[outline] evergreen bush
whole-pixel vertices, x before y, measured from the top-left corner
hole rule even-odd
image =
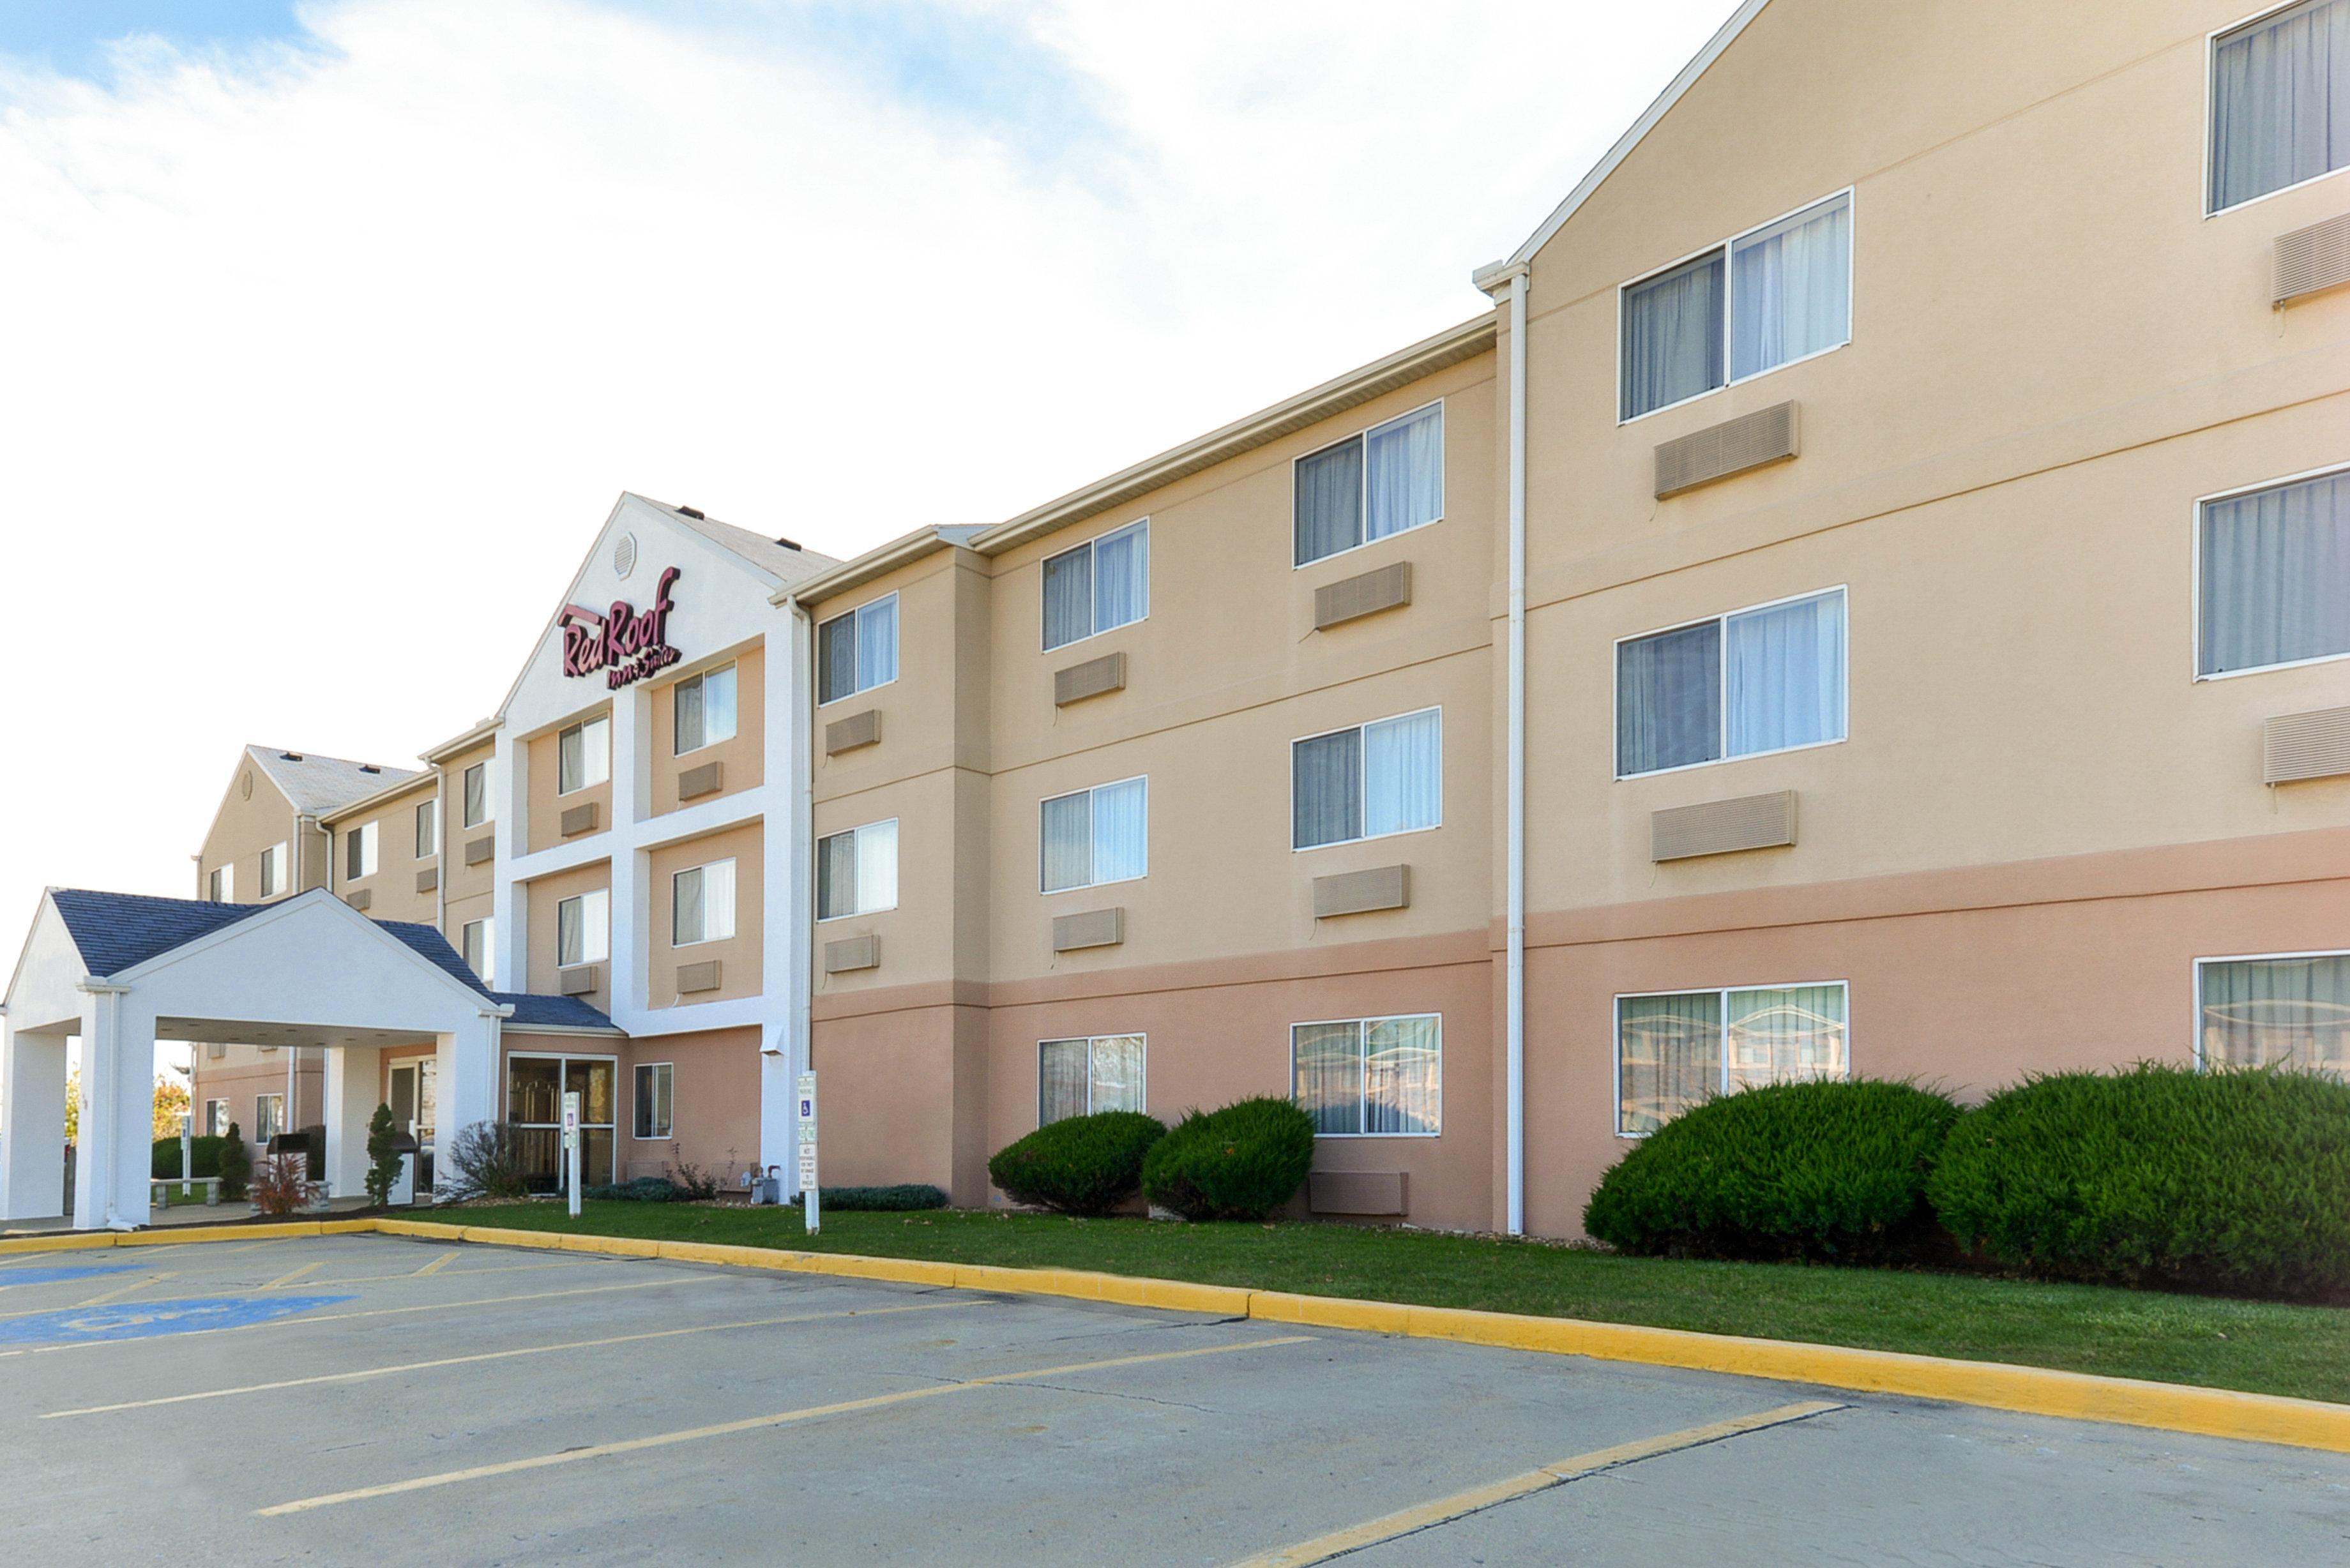
[[[251,1176],[250,1154],[238,1125],[232,1121],[223,1137],[216,1157],[216,1174],[220,1180],[220,1195],[224,1199],[234,1200],[245,1197]]]
[[[1313,1158],[1315,1132],[1312,1117],[1286,1099],[1258,1097],[1240,1101],[1211,1113],[1191,1111],[1150,1150],[1142,1168],[1142,1189],[1147,1199],[1191,1220],[1263,1220],[1294,1198],[1305,1180]]]
[[[1141,1112],[1112,1111],[1064,1118],[1045,1125],[999,1150],[988,1164],[991,1180],[1014,1200],[1071,1214],[1106,1215],[1134,1196],[1142,1185],[1146,1155],[1168,1134],[1164,1125]],[[830,1195],[819,1189],[821,1201],[831,1202]]]
[[[198,1179],[220,1176],[221,1148],[226,1140],[221,1136],[200,1136],[192,1140],[190,1175]],[[153,1144],[151,1174],[158,1179],[178,1179],[181,1176],[181,1140],[175,1137],[155,1138]]]
[[[820,1210],[829,1211],[915,1211],[945,1209],[949,1204],[949,1194],[931,1184],[898,1184],[879,1186],[825,1187],[819,1189]]]

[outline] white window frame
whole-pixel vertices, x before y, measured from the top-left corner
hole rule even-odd
[[[819,692],[821,688],[823,633],[826,628],[845,618],[863,616],[867,610],[884,603],[898,601],[899,594],[894,590],[863,602],[853,608],[817,623],[814,628],[816,673]],[[870,691],[879,690],[897,682],[899,674],[894,672],[889,679],[868,685],[858,684],[837,697],[818,700],[817,708],[851,700]],[[892,670],[902,671],[903,659],[902,633],[902,605],[899,605],[899,613],[892,618],[893,635],[899,643]],[[861,680],[863,622],[860,618],[858,622],[858,662]]]
[[[1045,556],[1039,563],[1039,634],[1042,651],[1055,652],[1124,628],[1147,622],[1150,613],[1150,575],[1149,566],[1149,517],[1146,516],[1106,531],[1071,547]],[[1047,601],[1045,589],[1045,567],[1054,561],[1083,552],[1094,552],[1101,543],[1139,530],[1145,538],[1146,567],[1143,583],[1143,611],[1130,620],[1108,627],[1095,625],[1089,632],[1060,643],[1048,642]],[[1089,569],[1089,586],[1097,579],[1097,566]],[[1092,621],[1093,604],[1089,602],[1089,625]]]
[[[681,758],[737,738],[740,732],[741,685],[738,659],[723,661],[681,678],[671,683],[671,701],[672,756]],[[703,740],[696,747],[681,749],[677,746],[678,718],[681,709],[679,701],[683,687],[690,683],[703,682],[708,677],[731,670],[735,674],[735,693],[736,728],[723,736],[710,736],[706,703],[703,710]]]
[[[2205,38],[2204,68],[2204,108],[2202,120],[2201,178],[2198,203],[2205,221],[2248,208],[2350,171],[2349,164],[2223,207],[2212,207],[2212,149],[2215,131],[2217,48],[2220,39],[2292,9],[2303,0],[2282,0],[2208,32]]]
[[[1856,262],[1858,235],[1856,186],[1850,185],[1812,200],[1618,284],[1616,293],[1614,400],[1617,409],[1617,425],[1620,428],[1838,351],[1853,343],[1857,310]],[[1847,214],[1846,333],[1840,342],[1739,377],[1731,375],[1733,336],[1732,257],[1735,247],[1742,242],[1804,213],[1840,199],[1846,201]],[[1625,298],[1630,290],[1716,252],[1723,260],[1722,361],[1725,379],[1722,384],[1627,418],[1624,414],[1623,354]]]
[[[2197,1073],[2210,1070],[2203,1050],[2204,971],[2206,966],[2219,964],[2301,961],[2315,959],[2350,958],[2350,949],[2332,949],[2298,951],[2220,955],[2195,958],[2192,962],[2190,1031],[2190,1058]]]
[[[579,893],[557,899],[556,916],[556,965],[559,970],[582,967],[590,964],[610,961],[610,889],[606,888],[584,889]],[[561,953],[561,925],[563,906],[577,902],[583,906],[581,923],[583,955],[577,959],[566,961]],[[603,898],[604,919],[599,939],[600,951],[588,951],[589,929],[585,919],[585,901],[600,894]]]
[[[477,928],[482,931],[481,945],[482,961],[475,972],[484,986],[494,987],[494,916],[461,923],[459,950],[461,961],[464,959],[464,949],[467,940],[465,933]]]
[[[1291,1104],[1296,1105],[1296,1033],[1299,1029],[1349,1024],[1358,1029],[1358,1041],[1367,1040],[1368,1027],[1376,1023],[1434,1018],[1437,1027],[1437,1129],[1425,1132],[1393,1132],[1315,1133],[1315,1139],[1434,1139],[1441,1137],[1445,1110],[1444,1064],[1445,1059],[1443,1012],[1437,1011],[1292,1022],[1288,1030],[1288,1086]],[[1361,1077],[1362,1096],[1359,1104],[1362,1123],[1368,1125],[1367,1058],[1367,1051]]]
[[[223,904],[234,903],[234,866],[232,861],[213,867],[207,874],[205,891],[208,901]]]
[[[1142,1051],[1141,1080],[1143,1104],[1136,1109],[1147,1115],[1149,1101],[1149,1038],[1147,1033],[1133,1031],[1076,1036],[1060,1035],[1040,1038],[1035,1045],[1036,1085],[1035,1103],[1039,1127],[1050,1125],[1044,1120],[1043,1091],[1045,1081],[1042,1053],[1047,1045],[1070,1043],[1083,1038],[1087,1047],[1087,1098],[1085,1109],[1060,1119],[1097,1114],[1093,1103],[1094,1076],[1091,1064],[1094,1051],[1103,1041],[1132,1038],[1141,1042]]]
[[[886,825],[899,834],[899,876],[896,880],[902,882],[903,842],[898,818],[894,816],[814,836],[814,857],[820,858],[822,843],[843,833],[857,834]],[[860,904],[858,909],[837,915],[816,915],[816,923],[860,918],[896,909],[899,906],[894,887],[892,899],[888,905],[868,907]],[[811,871],[812,892],[816,891],[817,879],[813,866]]]
[[[2189,647],[2190,674],[2195,682],[2219,681],[2350,660],[2350,651],[2207,674],[2202,672],[2201,605],[2204,560],[2201,553],[2205,509],[2210,504],[2271,490],[2350,472],[2350,463],[2335,463],[2285,476],[2238,486],[2197,497],[2190,510]]]
[[[673,1061],[636,1063],[631,1076],[631,1139],[637,1141],[673,1141],[675,1137],[675,1113],[674,1101],[675,1083]],[[670,1123],[653,1133],[639,1133],[634,1130],[639,1121],[638,1113],[643,1103],[641,1075],[653,1070],[666,1070],[670,1077]]]
[[[1037,857],[1037,872],[1040,895],[1046,896],[1145,879],[1149,873],[1149,801],[1148,774],[1107,782],[1040,799],[1038,808],[1039,836]],[[1143,785],[1144,820],[1143,869],[1131,877],[1087,881],[1055,888],[1045,885],[1044,812],[1046,805],[1082,794],[1090,797],[1103,791],[1139,782]]]
[[[562,726],[556,731],[556,794],[558,799],[580,794],[609,782],[613,763],[611,714],[607,711]],[[583,773],[595,773],[588,760],[587,734],[588,729],[602,725],[602,776],[589,778],[567,790],[563,786],[561,753],[564,738],[575,731],[580,732]]]
[[[229,1113],[230,1103],[226,1098],[211,1097],[204,1101],[203,1137],[224,1137],[229,1124],[233,1119]],[[219,1131],[213,1130],[216,1124]]]
[[[496,816],[493,786],[493,759],[485,758],[462,771],[460,778],[461,826],[469,829],[494,822]],[[469,790],[467,782],[475,772],[480,772],[483,780],[482,799],[483,814],[477,818],[471,817],[467,811]]]
[[[285,1102],[286,1097],[282,1090],[255,1094],[254,1142],[265,1145],[270,1137],[282,1135],[288,1130],[284,1125],[286,1116]],[[265,1118],[261,1107],[265,1102],[275,1106],[274,1114],[267,1119],[276,1124],[274,1132],[264,1132]]]
[[[380,819],[368,822],[347,831],[344,845],[344,869],[347,882],[363,880],[379,873],[380,869]],[[356,844],[359,869],[354,873],[350,868],[351,846]]]
[[[735,940],[739,909],[738,857],[730,857],[680,868],[671,875],[671,950]],[[687,874],[704,873],[704,927],[708,928],[708,871],[722,865],[729,870],[728,884],[734,896],[729,904],[725,933],[716,936],[705,935],[689,942],[678,940],[677,924],[679,881]]]
[[[1846,1070],[1843,1078],[1819,1081],[1853,1082],[1855,1029],[1850,981],[1839,979],[1778,982],[1762,982],[1714,987],[1679,987],[1661,990],[1616,993],[1611,1003],[1611,1119],[1617,1138],[1638,1141],[1650,1134],[1624,1130],[1621,1079],[1623,1003],[1631,1000],[1713,993],[1718,997],[1721,1073],[1716,1094],[1729,1093],[1730,1069],[1728,995],[1737,992],[1802,990],[1833,986],[1842,989],[1846,1004],[1845,1036]]]
[[[1311,853],[1337,846],[1435,831],[1444,826],[1446,758],[1441,703],[1293,737],[1288,746],[1291,853]],[[1295,747],[1301,743],[1399,720],[1415,718],[1432,711],[1439,716],[1437,802],[1437,820],[1426,826],[1407,828],[1300,846],[1295,843]],[[1367,808],[1367,747],[1358,746],[1358,805]],[[1357,815],[1367,815],[1367,808]]]
[[[1446,398],[1440,397],[1326,442],[1293,457],[1290,478],[1291,525],[1289,542],[1293,571],[1305,570],[1445,521],[1449,512],[1449,413]],[[1439,514],[1429,520],[1373,539],[1368,537],[1368,441],[1374,434],[1419,416],[1432,408],[1439,410],[1440,424],[1445,428],[1440,441],[1438,473]],[[1359,543],[1304,562],[1296,561],[1296,494],[1295,472],[1298,464],[1349,441],[1361,441],[1365,450],[1358,501],[1366,537]]]
[[[1852,664],[1852,632],[1848,584],[1837,584],[1826,588],[1812,590],[1617,638],[1611,644],[1609,667],[1611,770],[1616,782],[1659,777],[1699,769],[1839,745],[1849,742],[1850,674]],[[1838,727],[1844,732],[1835,738],[1732,754],[1728,751],[1729,681],[1729,639],[1727,623],[1736,618],[1835,595],[1843,597],[1845,615],[1845,677]],[[1701,626],[1711,622],[1721,623],[1722,634],[1718,640],[1719,686],[1722,700],[1717,728],[1723,754],[1711,759],[1629,774],[1615,771],[1620,764],[1620,649],[1624,645]]]
[[[288,855],[288,842],[282,841],[276,845],[265,847],[261,853],[259,897],[265,900],[282,896],[287,892],[290,882],[287,867]]]

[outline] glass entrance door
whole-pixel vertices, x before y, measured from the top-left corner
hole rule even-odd
[[[516,1054],[508,1059],[507,1118],[516,1130],[525,1175],[532,1192],[559,1193],[565,1190],[561,1136],[563,1096],[568,1091],[581,1096],[583,1184],[589,1186],[609,1184],[614,1179],[617,1064],[616,1058],[571,1058]]]
[[[415,1190],[420,1194],[432,1191],[437,1104],[437,1058],[426,1057],[394,1064],[390,1069],[389,1105],[397,1128],[414,1137],[418,1145],[415,1169]]]

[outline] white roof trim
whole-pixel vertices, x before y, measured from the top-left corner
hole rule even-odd
[[[1489,264],[1472,273],[1472,282],[1482,290],[1506,281],[1511,269],[1526,265],[1551,240],[1661,119],[1668,113],[1711,65],[1723,53],[1770,0],[1743,0],[1736,11],[1525,242],[1504,261]]]

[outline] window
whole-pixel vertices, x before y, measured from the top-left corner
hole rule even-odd
[[[376,874],[380,864],[380,835],[378,823],[371,822],[347,832],[345,838],[346,858],[346,876],[348,880],[358,880]]]
[[[894,818],[822,837],[816,845],[817,919],[826,919],[871,913],[894,909],[897,901],[898,823]]]
[[[673,878],[672,921],[672,945],[680,947],[705,941],[731,939],[735,933],[735,860],[729,858],[678,872]]]
[[[284,1133],[284,1097],[282,1094],[272,1093],[256,1096],[253,1137],[263,1143]]]
[[[463,826],[468,828],[478,826],[489,820],[491,812],[489,776],[491,763],[485,761],[465,768],[463,777]]]
[[[264,848],[261,857],[259,896],[265,899],[276,897],[287,890],[286,863],[287,857],[287,845],[282,843]]]
[[[2350,166],[2350,0],[2307,0],[2214,37],[2210,67],[2208,211],[2213,213]]]
[[[558,794],[567,794],[608,781],[609,774],[609,716],[600,716],[564,729],[558,735]]]
[[[1441,819],[1441,710],[1430,709],[1293,742],[1293,845],[1301,849],[1434,827]]]
[[[707,745],[734,738],[737,732],[737,666],[730,664],[678,681],[674,687],[673,753],[680,756]]]
[[[893,593],[818,626],[819,703],[833,701],[896,680],[898,673],[898,596]]]
[[[1641,1137],[1708,1097],[1758,1085],[1796,1080],[1848,1077],[1847,989],[1843,981],[1797,986],[1621,996],[1617,1000],[1618,1134]]]
[[[1617,643],[1617,775],[1622,777],[1844,740],[1846,733],[1846,594],[1838,588]]]
[[[217,1137],[225,1137],[229,1127],[229,1103],[226,1099],[213,1098],[206,1100],[203,1125],[203,1136]]]
[[[438,853],[438,837],[439,803],[437,798],[420,802],[415,812],[414,855],[419,859],[432,858]]]
[[[597,889],[561,900],[557,906],[557,966],[567,968],[605,961],[608,958],[609,921],[609,890]]]
[[[1146,618],[1149,610],[1149,538],[1147,519],[1110,532],[1073,549],[1046,558],[1043,564],[1043,647],[1048,650]]]
[[[1147,875],[1147,778],[1135,778],[1045,800],[1041,805],[1041,887],[1045,892],[1139,878]]]
[[[673,1064],[666,1063],[639,1064],[635,1070],[635,1103],[633,1137],[641,1139],[666,1139],[673,1137]]]
[[[234,902],[234,871],[231,864],[212,868],[207,877],[206,894],[208,901],[224,904]]]
[[[1043,1041],[1040,1044],[1039,1087],[1039,1122],[1042,1126],[1066,1117],[1115,1110],[1141,1111],[1146,1108],[1146,1037],[1139,1034]]]
[[[2350,1070],[2350,952],[2200,961],[2197,965],[2199,1030],[2195,1056],[2200,1068],[2285,1066],[2342,1074]]]
[[[2201,503],[2198,550],[2198,673],[2204,678],[2350,655],[2350,472],[2346,471]]]
[[[1389,535],[1438,521],[1442,517],[1444,483],[1442,406],[1440,401],[1298,459],[1294,463],[1294,564],[1300,566]]]
[[[1619,348],[1621,390],[1619,418],[1627,421],[1850,341],[1851,196],[1848,191],[1764,225],[1622,288]]]
[[[462,956],[469,968],[487,985],[494,983],[494,925],[493,919],[485,918],[463,924],[461,930]]]
[[[1314,1118],[1317,1137],[1384,1136],[1436,1136],[1441,1129],[1441,1018],[1438,1013],[1296,1024],[1291,1030],[1293,1100]]]

